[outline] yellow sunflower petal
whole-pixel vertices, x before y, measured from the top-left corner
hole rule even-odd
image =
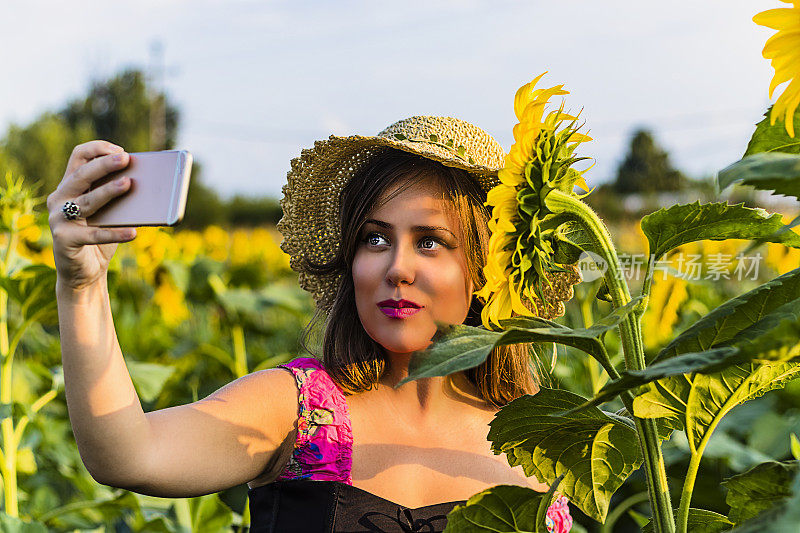
[[[781,96],[781,98],[786,98],[786,102],[785,107],[786,107],[784,119],[787,132],[793,138],[795,137],[793,123],[794,114],[796,109],[800,103],[800,84],[796,84],[797,79],[795,79]],[[792,85],[796,85],[793,89]],[[791,87],[793,91],[789,91]]]
[[[548,71],[545,71],[530,82],[519,88],[515,95],[514,105],[514,109],[517,119],[521,121],[522,113],[525,108],[532,98],[533,88],[538,82]]]
[[[764,58],[771,58],[775,54],[783,51],[796,49],[800,44],[800,29],[790,31],[782,31],[777,33],[768,39],[763,49],[762,54]]]
[[[778,30],[789,28],[800,24],[800,20],[798,20],[798,14],[796,10],[791,8],[777,8],[764,11],[755,15],[752,19],[756,24]]]

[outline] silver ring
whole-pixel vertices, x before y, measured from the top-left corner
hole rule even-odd
[[[80,217],[80,207],[75,203],[71,201],[66,201],[62,207],[62,211],[64,215],[67,220],[74,220]]]

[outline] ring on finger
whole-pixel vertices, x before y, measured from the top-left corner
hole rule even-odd
[[[75,220],[81,216],[80,211],[80,206],[72,201],[67,201],[62,205],[62,210],[64,217],[68,220]]]

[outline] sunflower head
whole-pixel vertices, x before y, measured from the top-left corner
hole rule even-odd
[[[576,147],[592,138],[579,132],[578,118],[564,112],[563,104],[546,114],[546,105],[552,96],[568,94],[561,85],[545,89],[534,89],[541,76],[520,88],[515,97],[515,113],[520,121],[514,128],[514,144],[506,157],[504,168],[499,173],[500,184],[489,192],[487,202],[493,209],[489,227],[491,234],[488,259],[484,271],[487,282],[476,294],[487,302],[482,313],[483,325],[488,328],[513,314],[551,318],[564,313],[563,302],[573,297],[572,285],[582,280],[576,267],[566,261],[562,250],[569,244],[560,242],[558,229],[567,222],[564,216],[551,212],[544,202],[550,192],[557,189],[571,196],[576,185],[589,193],[581,171],[574,168],[574,164],[584,159],[575,155]]]
[[[762,54],[764,58],[769,59],[774,70],[774,74],[769,87],[769,95],[771,99],[776,87],[784,83],[790,82],[773,106],[770,115],[770,122],[774,125],[778,117],[783,118],[786,130],[790,137],[794,138],[794,113],[800,102],[800,57],[797,52],[800,32],[800,0],[781,0],[785,3],[791,4],[791,7],[772,9],[761,12],[755,15],[753,19],[756,24],[777,30],[776,34],[769,38],[765,44]]]

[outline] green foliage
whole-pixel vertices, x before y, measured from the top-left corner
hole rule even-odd
[[[735,491],[731,512],[743,518],[751,515],[756,509],[765,509],[754,517],[741,523],[732,529],[730,533],[760,533],[766,531],[773,533],[792,533],[797,531],[797,526],[800,522],[800,477],[797,473],[796,467],[782,466],[767,462],[766,466],[758,466],[744,474],[734,482],[731,490]],[[742,492],[761,499],[764,502],[742,502],[740,498]],[[775,495],[766,493],[765,486],[754,486],[754,483],[769,484],[779,494]],[[787,479],[787,473],[785,469],[794,470],[795,474],[793,479]],[[774,504],[767,507],[767,503]]]
[[[733,523],[724,516],[711,511],[700,509],[690,508],[688,518],[688,526],[687,530],[693,533],[720,533],[725,531],[729,531]],[[653,533],[654,529],[651,521],[642,528],[642,533]]]
[[[652,134],[648,130],[638,129],[632,136],[628,153],[623,161],[617,169],[617,175],[613,187],[616,192],[625,194],[630,193],[644,192],[677,191],[685,187],[687,181],[683,174],[672,167],[667,153],[656,144]]]
[[[783,305],[800,300],[800,267],[775,278],[760,286],[744,294],[735,297],[716,308],[672,340],[657,356],[658,361],[683,353],[704,351],[715,345],[731,340],[736,335],[755,325],[768,315],[779,310]]]
[[[734,366],[720,372],[708,375],[700,374],[683,375],[669,378],[649,384],[646,391],[634,399],[634,415],[644,418],[668,418],[678,426],[684,428],[692,449],[700,448],[711,434],[721,418],[737,405],[758,397],[769,391],[783,387],[786,382],[800,375],[800,363],[753,363]]]
[[[605,520],[611,497],[631,473],[641,464],[642,456],[637,440],[633,422],[625,417],[594,408],[567,415],[560,414],[582,404],[585,398],[563,390],[542,388],[534,395],[527,395],[519,398],[500,410],[490,425],[489,439],[495,454],[505,453],[511,466],[522,465],[527,476],[535,476],[539,481],[551,484],[560,476],[565,475],[558,489],[586,514],[600,521]]]
[[[752,186],[761,190],[774,191],[774,194],[789,196],[800,198],[800,155],[777,152],[764,152],[748,156],[741,160],[730,165],[718,173],[718,183],[720,191],[735,183]]]
[[[91,124],[94,132],[97,137],[121,146],[128,152],[136,152],[169,149],[174,147],[177,137],[179,118],[179,110],[169,102],[164,94],[151,94],[146,82],[145,75],[140,69],[128,69],[107,80],[98,80],[93,82],[87,96],[70,101],[60,113],[70,128],[75,129],[82,124]],[[154,146],[151,142],[151,125],[152,115],[160,111],[165,105],[166,133],[163,146]]]
[[[619,378],[605,385],[586,406],[596,405],[604,402],[624,392],[657,380],[663,380],[659,385],[674,392],[672,385],[668,382],[671,377],[682,381],[678,376],[693,374],[711,374],[728,369],[735,365],[741,366],[749,362],[797,362],[800,358],[800,319],[779,313],[783,320],[764,334],[750,338],[749,330],[744,330],[738,343],[733,345],[713,348],[702,352],[687,353],[672,357],[653,363],[642,371],[630,370],[623,371]]]
[[[763,152],[779,152],[800,154],[800,140],[789,136],[783,120],[779,120],[773,125],[770,124],[770,115],[772,108],[771,105],[764,115],[764,119],[757,124],[756,129],[749,142],[743,157]],[[800,109],[795,109],[795,118],[800,121]]]
[[[14,170],[16,174],[24,176],[27,186],[35,188],[35,192],[40,195],[46,195],[54,191],[63,176],[66,165],[74,146],[90,140],[96,135],[91,123],[83,122],[70,125],[59,113],[45,112],[33,122],[26,126],[11,125],[4,138],[0,142],[0,149],[7,159],[8,168]]]
[[[269,225],[277,225],[282,215],[282,210],[278,199],[269,197],[259,198],[251,198],[246,196],[236,195],[228,202],[226,207],[228,214],[228,222],[236,227],[251,227]]]
[[[780,235],[775,234],[782,226],[781,215],[777,213],[771,215],[762,209],[746,208],[743,204],[731,205],[724,203],[702,204],[696,202],[692,204],[676,205],[666,209],[662,209],[643,218],[641,222],[641,227],[649,242],[650,253],[658,259],[664,254],[682,245],[703,240],[752,239],[764,238],[769,242],[775,242],[794,247],[800,248],[800,236],[792,232],[786,232]]]
[[[448,521],[445,533],[463,532],[478,533],[482,532],[493,533],[546,533],[546,529],[538,518],[541,504],[549,505],[553,491],[543,494],[524,487],[509,485],[498,485],[472,496],[464,506],[456,506],[448,516]]]
[[[733,476],[722,483],[728,491],[726,500],[731,509],[728,517],[733,523],[737,524],[755,517],[760,513],[792,495],[790,488],[791,483],[800,472],[798,461],[776,462],[771,461],[760,464],[741,474]]]
[[[156,399],[161,392],[165,384],[175,370],[174,367],[158,364],[131,360],[126,362],[126,364],[140,399],[146,402],[150,402]]]
[[[6,533],[47,533],[48,531],[45,525],[37,522],[24,521],[18,518],[10,516],[4,512],[0,512],[0,530]]]
[[[504,330],[500,332],[488,331],[482,328],[460,325],[441,324],[436,338],[437,342],[426,350],[413,354],[409,366],[409,375],[397,385],[424,377],[443,376],[479,365],[483,362],[494,347],[511,344],[528,343],[556,342],[577,348],[595,357],[604,363],[608,359],[604,347],[599,339],[602,334],[613,329],[631,312],[639,302],[638,297],[625,306],[615,310],[589,328],[572,329],[551,321],[539,318],[514,318],[501,321]]]
[[[214,190],[206,185],[202,178],[202,165],[195,162],[192,167],[184,217],[180,225],[181,229],[198,230],[212,224],[223,226],[228,225],[228,214],[225,204]]]

